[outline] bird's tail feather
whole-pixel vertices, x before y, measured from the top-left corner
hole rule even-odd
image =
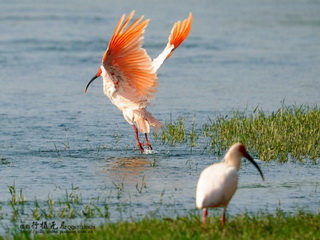
[[[155,118],[146,110],[145,109],[140,109],[139,114],[136,115],[135,120],[134,120],[136,124],[139,131],[139,132],[144,133],[149,133],[150,131],[150,125],[154,128],[155,132],[158,132],[163,125],[161,122],[160,122]],[[141,110],[143,110],[143,112],[141,112]]]

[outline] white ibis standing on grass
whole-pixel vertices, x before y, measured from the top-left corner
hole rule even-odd
[[[244,145],[240,143],[235,143],[237,144],[232,145],[226,154],[223,161],[219,163],[214,164],[204,169],[200,175],[197,186],[196,195],[196,207],[199,209],[203,209],[203,223],[206,224],[206,219],[208,212],[208,208],[212,208],[223,207],[223,211],[221,221],[223,226],[225,223],[225,217],[226,209],[229,203],[237,188],[238,178],[238,173],[241,163],[240,161],[242,157],[247,158],[258,170],[264,182],[264,177],[262,172],[258,165],[248,153]]]
[[[144,36],[143,36],[145,29],[149,22],[148,18],[144,21],[142,16],[129,25],[128,25],[134,14],[133,10],[126,19],[124,14],[120,19],[111,38],[107,49],[103,55],[102,59],[102,63],[95,76],[90,80],[85,89],[85,93],[90,85],[96,78],[102,76],[103,80],[103,91],[109,97],[111,101],[123,114],[126,121],[134,128],[136,139],[136,143],[141,153],[144,151],[142,144],[139,139],[139,132],[145,134],[145,144],[150,150],[152,148],[147,135],[150,130],[150,125],[157,131],[162,125],[159,121],[152,116],[146,109],[154,97],[158,83],[157,82],[157,71],[161,65],[186,38],[190,31],[192,23],[192,14],[190,13],[188,19],[175,23],[170,34],[168,43],[162,53],[152,61],[145,51],[142,47]]]

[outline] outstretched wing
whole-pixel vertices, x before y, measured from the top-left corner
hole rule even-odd
[[[190,11],[188,18],[183,21],[183,22],[179,21],[175,23],[171,31],[171,33],[168,39],[168,42],[166,47],[163,51],[158,57],[154,59],[152,64],[155,72],[157,71],[164,61],[172,55],[174,50],[185,40],[190,32],[192,24],[192,14]]]
[[[102,59],[103,65],[115,83],[122,87],[129,97],[134,94],[133,98],[139,97],[142,98],[152,98],[157,86],[157,77],[152,67],[152,62],[150,58],[142,47],[144,36],[143,36],[145,29],[148,24],[149,20],[143,20],[143,15],[127,27],[134,14],[133,10],[125,20],[125,15],[122,15],[116,27],[113,35],[110,41],[108,48],[104,54]]]
[[[190,12],[187,20],[186,18],[183,22],[179,21],[174,25],[170,35],[169,38],[169,43],[174,46],[170,53],[166,58],[170,57],[175,49],[185,40],[189,33],[191,29],[192,23],[192,13]]]

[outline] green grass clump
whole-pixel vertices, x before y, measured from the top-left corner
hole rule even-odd
[[[277,160],[281,162],[287,161],[290,155],[294,159],[303,161],[303,158],[309,158],[314,160],[320,156],[320,111],[317,107],[312,108],[305,106],[296,107],[295,105],[290,107],[282,107],[279,110],[268,115],[261,110],[255,111],[255,114],[247,115],[239,112],[235,112],[229,117],[219,118],[210,124],[205,125],[203,129],[204,136],[209,136],[210,140],[209,145],[212,150],[219,148],[226,149],[235,142],[239,141],[245,144],[251,150],[256,152],[261,160]]]
[[[22,189],[18,192],[14,184],[8,187],[11,197],[9,201],[10,210],[5,213],[1,212],[3,211],[2,206],[0,206],[0,220],[4,215],[8,218],[10,218],[12,223],[23,222],[30,218],[35,221],[41,220],[60,219],[71,219],[80,218],[84,219],[97,218],[109,219],[109,208],[106,197],[101,199],[99,196],[88,201],[82,201],[79,188],[72,186],[71,192],[66,191],[64,198],[55,200],[48,193],[48,200],[39,202],[36,198],[33,202],[35,207],[32,207],[32,202],[25,199]]]
[[[308,213],[302,212],[292,215],[286,214],[279,210],[276,215],[262,213],[255,215],[250,215],[246,213],[237,215],[233,217],[229,217],[224,228],[222,226],[218,216],[213,217],[209,217],[207,224],[204,227],[200,221],[200,217],[192,215],[173,219],[164,219],[146,218],[140,221],[127,222],[109,223],[86,232],[76,233],[78,232],[54,234],[46,233],[33,235],[34,239],[129,239],[137,239],[141,240],[146,239],[232,239],[236,240],[249,239],[264,239],[268,240],[279,239],[319,239],[320,225],[320,213]],[[31,233],[23,232],[16,235],[14,239],[28,239]]]
[[[164,144],[186,143],[188,146],[197,147],[219,155],[223,154],[233,143],[238,142],[245,144],[251,153],[258,155],[259,159],[266,161],[277,160],[282,163],[289,159],[301,161],[306,158],[314,160],[320,157],[320,109],[316,107],[303,106],[283,106],[276,111],[268,114],[256,108],[252,114],[248,114],[238,111],[232,112],[226,116],[219,116],[202,125],[199,129],[195,129],[196,124],[193,122],[188,130],[183,119],[179,118],[177,122],[171,121],[165,127],[161,134],[161,139]]]
[[[172,145],[174,145],[177,143],[185,142],[187,140],[186,137],[186,131],[185,127],[184,120],[183,118],[179,117],[177,121],[173,121],[172,119],[167,123],[165,123],[165,129],[164,127],[162,131],[160,137],[162,142],[165,143]]]

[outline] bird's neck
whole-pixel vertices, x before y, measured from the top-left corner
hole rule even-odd
[[[239,154],[232,152],[228,152],[225,156],[225,158],[224,159],[227,164],[234,167],[238,170],[240,169],[241,161],[241,156],[239,156]]]
[[[103,88],[104,94],[105,94],[110,98],[116,90],[115,86],[112,80],[106,75],[107,76],[102,76],[103,78]]]

